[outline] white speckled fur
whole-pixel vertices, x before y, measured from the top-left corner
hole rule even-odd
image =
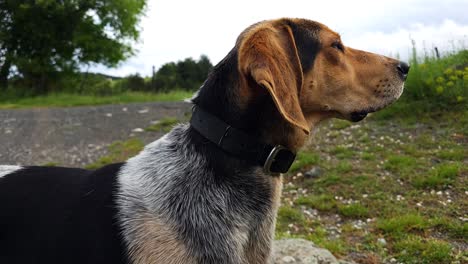
[[[21,166],[11,165],[0,165],[0,178],[4,177],[5,176],[21,169],[22,168]]]

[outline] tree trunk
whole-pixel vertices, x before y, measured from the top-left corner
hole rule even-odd
[[[5,60],[5,61],[1,67],[0,68],[0,89],[6,89],[8,86],[8,77],[10,73],[11,64],[11,60],[7,57]]]

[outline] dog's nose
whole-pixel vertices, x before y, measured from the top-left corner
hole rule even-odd
[[[400,61],[399,62],[397,66],[397,69],[398,71],[402,76],[404,80],[406,80],[410,67],[406,62]]]

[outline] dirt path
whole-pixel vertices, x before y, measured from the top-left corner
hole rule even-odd
[[[125,140],[132,136],[142,139],[146,144],[159,138],[163,133],[148,133],[138,132],[164,117],[174,117],[180,120],[190,111],[192,105],[182,102],[146,103],[120,105],[113,105],[89,107],[24,109],[20,110],[0,110],[0,164],[42,165],[49,163],[58,164],[62,166],[83,166],[92,162],[106,153],[108,144],[118,140]]]

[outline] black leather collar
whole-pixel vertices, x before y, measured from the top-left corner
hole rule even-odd
[[[207,139],[228,153],[242,159],[250,161],[259,166],[262,166],[265,173],[284,173],[288,171],[294,161],[296,154],[281,145],[273,146],[260,142],[244,132],[227,124],[215,116],[203,110],[199,107],[195,106],[193,112],[190,122],[191,126]]]

